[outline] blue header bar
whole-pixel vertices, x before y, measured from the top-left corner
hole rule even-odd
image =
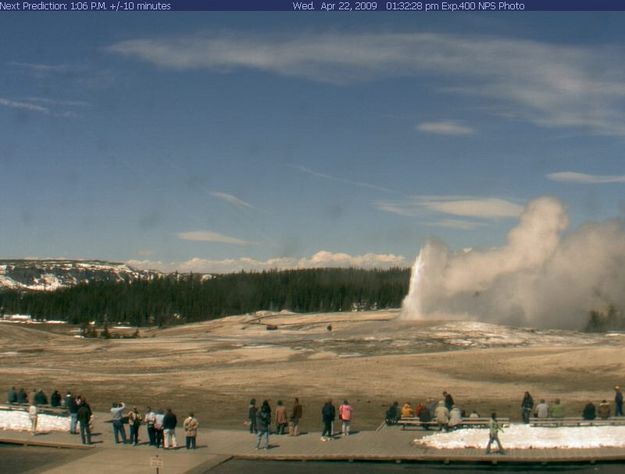
[[[499,11],[514,12],[537,11],[625,11],[625,0],[524,0],[520,1],[510,0],[467,1],[455,0],[421,0],[417,1],[387,0],[271,0],[83,0],[70,1],[64,0],[32,0],[28,1],[0,0],[0,13],[24,11],[70,12],[85,11],[134,12],[159,11],[273,11],[310,13],[319,12],[335,12],[339,14],[353,12],[370,12],[437,13],[488,12]]]

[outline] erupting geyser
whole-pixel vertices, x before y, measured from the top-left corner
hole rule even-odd
[[[557,199],[543,197],[530,201],[520,218],[519,224],[508,233],[506,245],[493,250],[453,253],[441,242],[433,241],[426,244],[421,250],[413,268],[409,292],[403,302],[402,319],[473,319],[506,324],[579,329],[587,323],[589,310],[603,310],[609,305],[625,308],[625,234],[622,222],[616,219],[600,223],[586,224],[564,238],[560,235],[569,222],[562,204]]]

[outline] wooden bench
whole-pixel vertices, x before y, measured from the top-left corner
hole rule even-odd
[[[625,417],[610,417],[606,419],[597,418],[593,420],[587,420],[580,417],[545,418],[530,417],[530,426],[541,427],[567,427],[590,426],[614,426],[625,425]]]
[[[429,422],[421,422],[418,417],[403,417],[398,420],[397,424],[401,426],[404,431],[407,427],[434,428],[439,426],[438,422],[434,420]],[[453,429],[464,428],[485,428],[489,427],[490,417],[482,417],[474,418],[464,417],[462,422],[454,426]],[[510,422],[509,418],[498,418],[497,420],[500,426],[509,426]]]

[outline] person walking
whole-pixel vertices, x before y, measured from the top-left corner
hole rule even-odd
[[[31,431],[32,437],[36,435],[38,419],[38,409],[35,403],[31,403],[31,404],[28,410],[28,413],[31,424]]]
[[[164,449],[177,448],[177,441],[175,433],[175,429],[177,425],[177,418],[170,408],[168,408],[164,417],[163,422]]]
[[[503,431],[496,418],[496,413],[493,412],[489,421],[489,441],[486,448],[486,454],[491,454],[491,446],[493,442],[497,442],[498,452],[500,454],[506,454],[499,439],[498,433]]]
[[[303,414],[303,408],[300,403],[298,398],[295,398],[290,419],[289,428],[289,436],[298,436],[299,422]]]
[[[323,426],[324,426],[323,431],[321,437],[321,441],[327,441],[333,439],[333,430],[332,425],[335,419],[336,415],[336,411],[330,399],[324,405],[321,410]]]
[[[342,436],[344,437],[349,436],[353,410],[351,406],[347,400],[344,400],[342,404],[339,407],[339,418],[342,424],[341,428]]]
[[[120,435],[121,437],[121,442],[126,445],[127,441],[126,434],[123,422],[123,412],[126,406],[123,402],[114,402],[110,411],[112,416],[112,422],[114,438],[116,444],[120,444]]]
[[[196,449],[196,444],[197,430],[199,426],[198,420],[194,416],[194,412],[190,412],[188,417],[184,420],[183,425],[185,431],[186,441],[186,449]]]
[[[78,408],[77,415],[77,419],[79,427],[81,439],[82,444],[91,444],[91,436],[90,421],[92,413],[89,405],[85,403],[81,403],[80,407]]]
[[[521,407],[522,419],[525,424],[529,424],[532,411],[534,406],[534,402],[532,397],[528,391],[526,391],[522,400]]]

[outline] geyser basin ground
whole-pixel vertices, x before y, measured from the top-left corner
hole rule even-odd
[[[591,334],[560,330],[535,330],[472,322],[397,321],[398,311],[294,315],[239,316],[162,330],[154,329],[142,330],[140,340],[80,340],[73,337],[68,326],[45,330],[10,324],[0,324],[0,352],[14,354],[5,356],[0,371],[5,392],[12,384],[18,387],[68,390],[84,394],[99,412],[108,410],[112,401],[121,399],[131,405],[175,408],[180,414],[193,409],[208,427],[242,428],[249,398],[291,401],[297,395],[304,401],[304,410],[303,429],[318,431],[321,401],[329,397],[337,401],[347,398],[355,407],[354,429],[374,428],[382,421],[386,404],[394,400],[415,402],[429,397],[438,398],[443,390],[449,390],[461,407],[487,413],[494,408],[500,415],[518,419],[518,408],[523,392],[528,389],[536,398],[561,398],[567,414],[576,416],[588,400],[611,399],[613,385],[623,382],[625,336]],[[265,324],[277,325],[277,331],[267,331]]]

